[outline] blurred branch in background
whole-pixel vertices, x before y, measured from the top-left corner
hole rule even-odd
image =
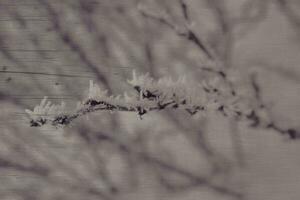
[[[122,1],[100,0],[0,0],[0,102],[1,106],[0,173],[0,196],[4,199],[71,199],[123,199],[209,199],[250,199],[253,192],[247,187],[248,180],[242,174],[250,170],[247,158],[248,152],[244,142],[247,131],[280,132],[293,138],[299,137],[298,127],[291,125],[282,126],[265,98],[268,97],[260,70],[253,71],[253,67],[279,74],[284,78],[293,80],[295,86],[298,82],[297,72],[286,68],[289,64],[287,59],[274,68],[273,62],[260,62],[260,58],[249,64],[239,53],[247,54],[247,49],[257,44],[242,45],[262,27],[277,8],[295,30],[299,30],[299,18],[297,14],[297,1],[287,0],[245,0],[241,1],[203,0],[199,1],[189,0],[126,0]],[[47,124],[41,116],[36,117],[38,128],[28,127],[27,114],[24,110],[38,104],[46,96],[55,104],[65,100],[65,105],[53,107],[45,101],[32,113],[47,114],[47,120],[52,119],[57,112],[64,114],[64,109],[73,111],[78,99],[82,99],[80,118],[62,129],[43,125]],[[93,80],[107,91],[107,102],[97,96],[90,96],[86,89],[88,80]],[[149,72],[150,84],[124,84],[134,69],[143,74]],[[233,100],[241,96],[248,101],[252,111],[244,113],[232,106]],[[124,107],[125,94],[117,99],[111,95],[129,91],[134,90],[126,96],[135,98],[135,104],[130,107]],[[203,99],[206,95],[214,97],[209,99],[217,112],[208,112],[202,117],[204,107],[209,110]],[[80,116],[75,112],[71,120],[64,115],[56,116],[55,124],[65,124]],[[180,79],[184,74],[191,84],[187,86],[179,81],[175,90],[169,82]],[[238,120],[240,114],[252,123],[244,129],[242,120]],[[154,88],[160,77],[166,81]],[[125,110],[134,112],[115,112],[111,115],[111,110]],[[55,113],[38,113],[44,109]],[[211,87],[218,79],[219,85]],[[161,112],[147,112],[153,109]],[[93,112],[99,108],[103,112]],[[143,120],[136,118],[137,113]],[[146,107],[150,101],[152,107]],[[141,81],[148,81],[145,76]]]

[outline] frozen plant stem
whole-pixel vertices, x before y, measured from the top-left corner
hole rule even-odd
[[[293,129],[289,129],[285,130],[280,128],[266,116],[266,111],[262,109],[258,110],[252,107],[248,100],[232,91],[231,86],[227,84],[224,78],[217,76],[208,80],[203,80],[200,85],[189,84],[184,77],[180,78],[175,82],[170,78],[162,78],[156,81],[147,74],[137,76],[134,70],[132,79],[127,82],[135,89],[128,94],[126,92],[122,95],[114,96],[108,96],[106,90],[102,90],[98,85],[91,81],[89,86],[88,95],[82,102],[79,102],[75,111],[68,112],[65,108],[65,103],[63,102],[59,105],[53,105],[48,101],[46,96],[32,111],[26,109],[30,119],[30,126],[39,127],[48,124],[56,127],[68,125],[75,119],[92,112],[101,111],[117,111],[136,112],[140,117],[151,111],[158,111],[166,109],[181,109],[187,111],[191,116],[201,111],[201,115],[207,112],[217,112],[227,117],[231,117],[235,120],[245,120],[250,122],[250,126],[272,129],[283,134],[287,134],[292,138],[296,138],[300,137],[300,133]]]

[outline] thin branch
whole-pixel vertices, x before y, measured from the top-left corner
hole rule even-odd
[[[276,123],[272,118],[270,113],[268,112],[267,107],[263,101],[261,94],[261,89],[255,78],[255,74],[251,76],[251,83],[255,93],[255,96],[259,106],[259,109],[261,109],[268,113],[270,120],[266,127],[266,128],[271,129],[275,131],[284,135],[288,135],[291,139],[299,139],[300,137],[300,131],[293,128],[288,128],[286,129],[282,128],[278,125]],[[248,118],[251,119],[254,123],[251,125],[254,127],[261,125],[261,120],[255,110],[253,110],[249,116],[248,114]]]
[[[196,33],[187,26],[185,26],[185,30],[184,31],[180,30],[179,29],[176,25],[173,24],[163,17],[161,16],[156,15],[147,11],[144,9],[139,9],[140,13],[146,18],[148,18],[157,21],[162,24],[173,30],[178,36],[183,37],[188,40],[195,44],[210,60],[214,60],[214,56],[213,55],[208,49],[206,45],[205,46],[203,42],[196,34]],[[183,14],[185,19],[188,20],[189,19],[188,14],[187,5],[182,1],[180,1]],[[189,22],[187,21],[187,25]]]
[[[270,115],[267,111],[267,107],[263,102],[261,95],[261,90],[256,80],[254,74],[251,78],[251,83],[253,88],[257,106],[249,105],[243,101],[243,97],[236,94],[231,94],[230,89],[224,87],[224,83],[218,83],[218,81],[212,81],[215,83],[204,83],[198,87],[189,88],[185,83],[185,79],[180,79],[175,82],[167,78],[161,79],[156,82],[147,75],[137,77],[134,71],[132,80],[128,81],[133,87],[138,94],[130,97],[125,93],[123,99],[119,96],[115,97],[106,97],[107,91],[103,91],[95,84],[91,80],[89,91],[89,96],[86,100],[79,104],[77,110],[69,115],[64,110],[65,104],[57,105],[53,105],[44,98],[39,105],[35,107],[33,111],[27,110],[26,111],[31,119],[30,124],[36,127],[42,126],[48,124],[56,127],[68,125],[74,120],[89,113],[99,111],[117,111],[136,112],[140,117],[151,111],[158,111],[166,109],[181,109],[186,111],[191,115],[201,112],[213,111],[220,113],[226,117],[230,117],[237,121],[244,120],[248,121],[252,127],[272,129],[283,134],[287,134],[293,139],[300,138],[300,132],[294,129],[281,129],[269,116],[265,119],[264,115]]]
[[[300,28],[300,16],[298,16],[291,8],[291,4],[290,6],[287,0],[276,0],[277,4],[278,2],[279,7],[283,13],[284,14],[285,14],[289,21],[294,25],[296,26],[294,27]]]
[[[179,0],[179,4],[180,3],[183,14],[184,17],[186,21],[190,21],[189,12],[188,14],[188,9],[187,5],[184,0]]]
[[[182,185],[181,189],[186,189],[184,188],[187,187],[194,187],[201,186],[209,188],[221,194],[231,196],[237,199],[242,199],[243,195],[238,191],[233,190],[229,187],[220,185],[216,183],[213,183],[210,179],[210,177],[200,176],[198,175],[181,168],[175,165],[169,163],[161,159],[148,154],[148,153],[138,151],[134,149],[134,147],[123,142],[122,142],[117,138],[111,134],[109,134],[101,133],[102,137],[114,144],[118,146],[124,153],[131,154],[135,156],[139,159],[151,165],[158,167],[162,170],[165,170],[170,173],[171,172],[186,178],[191,181],[190,182],[190,183],[184,186]],[[174,185],[173,186],[177,188],[175,189],[180,189]]]

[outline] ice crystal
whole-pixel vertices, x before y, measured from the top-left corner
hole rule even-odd
[[[47,122],[48,120],[52,120],[54,118],[58,116],[60,116],[66,113],[66,106],[65,102],[62,101],[60,105],[52,104],[50,100],[49,102],[47,96],[45,96],[39,105],[35,106],[33,110],[26,109],[25,111],[29,116],[32,121],[32,125],[40,126]]]

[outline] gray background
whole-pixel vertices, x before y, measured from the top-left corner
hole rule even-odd
[[[89,80],[93,80],[105,88],[109,88],[113,95],[130,89],[126,82],[131,76],[133,68],[139,73],[149,72],[155,78],[169,76],[175,79],[183,75],[192,80],[200,81],[203,74],[200,68],[207,65],[205,55],[191,42],[177,35],[175,31],[157,21],[143,16],[138,7],[156,16],[163,16],[180,29],[185,23],[179,1],[117,0],[0,0],[0,180],[0,200],[35,199],[102,199],[175,199],[186,200],[203,199],[296,200],[300,198],[300,146],[298,141],[292,141],[274,131],[250,128],[245,124],[232,122],[222,116],[210,115],[202,119],[191,117],[179,111],[167,111],[147,114],[142,121],[135,113],[113,113],[105,112],[95,113],[77,120],[70,126],[63,129],[48,127],[36,128],[30,127],[24,109],[32,108],[46,95],[52,102],[59,103],[62,99],[71,108],[86,95]],[[298,0],[227,0],[201,1],[187,0],[189,17],[198,36],[221,58],[224,68],[231,73],[236,73],[242,87],[247,87],[247,78],[250,73],[256,72],[263,98],[270,108],[274,120],[282,127],[300,129],[300,36],[300,4]],[[198,178],[193,184],[186,173],[196,177],[204,177],[203,184]],[[236,27],[223,30],[221,24],[233,23]],[[133,150],[128,152],[120,147],[119,143],[126,145]],[[100,139],[102,134],[109,135],[114,139]],[[216,167],[218,172],[212,171]]]

